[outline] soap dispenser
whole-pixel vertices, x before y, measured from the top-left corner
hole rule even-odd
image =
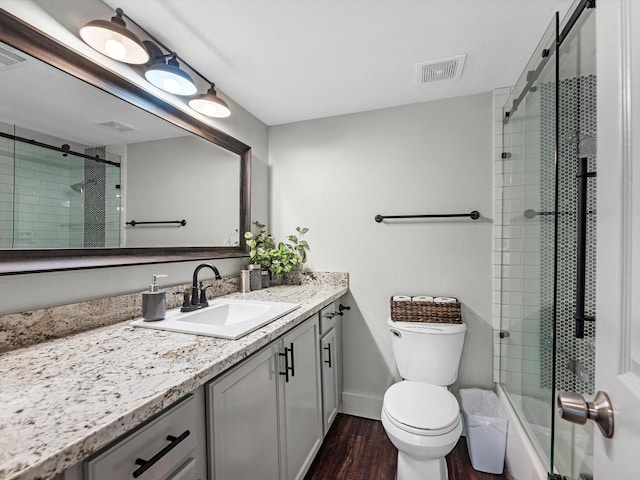
[[[157,281],[158,278],[167,277],[167,275],[152,274],[152,282],[148,291],[142,292],[142,309],[144,321],[155,321],[164,319],[166,312],[166,292],[158,288]]]

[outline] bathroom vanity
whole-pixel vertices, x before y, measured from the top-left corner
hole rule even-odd
[[[0,369],[2,379],[0,422],[4,433],[0,440],[0,479],[31,479],[98,480],[128,477],[138,470],[143,470],[132,478],[190,479],[223,478],[238,478],[224,475],[239,461],[263,478],[300,479],[312,461],[334,416],[340,396],[340,316],[326,315],[338,311],[338,301],[348,290],[347,275],[339,274],[328,281],[292,286],[280,286],[245,294],[233,293],[230,298],[299,303],[298,309],[237,340],[230,340],[132,327],[128,321],[1,354]],[[269,464],[258,455],[268,455]],[[122,475],[114,468],[125,468]],[[266,474],[268,465],[275,469]]]

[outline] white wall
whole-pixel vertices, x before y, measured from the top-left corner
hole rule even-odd
[[[311,228],[306,237],[311,245],[309,267],[314,270],[349,271],[352,311],[344,325],[345,393],[345,411],[368,417],[378,417],[382,396],[387,387],[398,379],[391,352],[386,320],[389,314],[389,297],[394,294],[435,294],[457,296],[464,305],[463,316],[468,329],[458,383],[464,386],[492,387],[491,269],[492,201],[492,99],[490,93],[278,126],[269,128],[269,159],[271,182],[271,226],[278,239],[288,235],[299,225]],[[375,214],[412,214],[469,212],[478,209],[483,216],[478,222],[467,219],[374,222]]]
[[[57,305],[147,289],[151,273],[165,273],[169,275],[160,285],[169,285],[189,282],[196,262],[153,265],[7,276],[0,276],[0,290],[2,294],[0,308],[0,314],[16,312],[53,305]],[[114,62],[92,50],[77,37],[77,29],[84,23],[95,18],[109,18],[113,11],[98,0],[77,0],[73,8],[69,6],[69,0],[64,2],[48,0],[0,0],[0,7],[33,24],[43,31],[86,56],[133,79],[137,78],[142,86],[146,83],[128,66]],[[267,157],[267,128],[263,123],[218,90],[230,107],[233,115],[226,119],[210,120],[209,123],[252,147],[252,215],[256,218],[267,218],[269,207]],[[222,275],[237,274],[246,259],[214,260]],[[204,279],[210,278],[209,272],[202,272]]]
[[[240,207],[240,164],[238,155],[195,136],[185,136],[130,144],[126,147],[124,186],[126,201],[126,221],[180,220],[185,219],[187,223],[183,226],[155,228],[143,227],[125,227],[126,241],[124,245],[128,247],[199,246],[234,246],[238,241],[238,214]]]

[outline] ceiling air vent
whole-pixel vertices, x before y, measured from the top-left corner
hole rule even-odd
[[[462,73],[466,57],[466,54],[421,63],[417,65],[417,81],[418,85],[422,85],[445,80],[456,80],[460,78]]]
[[[96,123],[95,125],[99,126],[120,132],[125,132],[137,130],[137,129],[123,123],[116,121],[105,121],[107,122]]]
[[[18,64],[26,61],[27,59],[18,54],[18,51],[14,49],[2,44],[0,47],[0,70],[5,70],[13,67]]]

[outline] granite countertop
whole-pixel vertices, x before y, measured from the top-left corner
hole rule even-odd
[[[314,285],[279,286],[246,294],[234,293],[225,297],[300,303],[301,307],[281,318],[235,341],[132,327],[128,321],[24,348],[0,354],[0,472],[0,479],[48,479],[89,456],[275,339],[348,291],[346,284],[336,283]]]

